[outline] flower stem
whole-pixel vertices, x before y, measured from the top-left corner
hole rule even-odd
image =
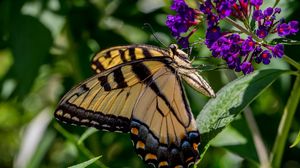
[[[268,154],[267,149],[263,141],[259,128],[255,119],[252,112],[251,108],[249,106],[245,108],[244,112],[245,118],[249,127],[255,146],[258,157],[259,157],[260,165],[261,168],[270,168],[270,164]],[[233,80],[237,78],[236,74],[232,72],[227,72],[229,73],[226,73],[228,79]]]
[[[300,69],[300,64],[289,57],[285,55],[284,54],[283,59],[291,65],[298,69],[299,71]]]
[[[271,161],[272,167],[277,168],[281,167],[281,163],[284,150],[289,130],[290,130],[291,124],[293,120],[296,109],[300,99],[300,76],[299,73],[296,79],[290,96],[286,105],[278,128],[277,135],[272,151],[271,156]]]
[[[244,111],[245,118],[247,122],[250,129],[251,133],[255,146],[260,163],[260,168],[270,168],[270,164],[268,154],[267,149],[264,143],[260,132],[254,117],[251,109],[249,108],[251,107],[246,107]]]
[[[243,27],[237,23],[233,20],[227,17],[224,19],[224,20],[229,23],[233,25],[233,26],[237,28],[244,33],[250,36],[258,42],[262,42],[262,40],[260,39],[254,34]]]

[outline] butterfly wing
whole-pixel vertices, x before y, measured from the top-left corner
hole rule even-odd
[[[97,73],[100,73],[106,70],[121,64],[125,64],[129,62],[152,58],[155,57],[168,57],[171,55],[166,50],[156,47],[148,45],[130,45],[126,46],[118,46],[109,48],[100,52],[96,54],[92,60],[92,64],[91,66],[93,70]]]
[[[55,116],[58,120],[72,124],[96,127],[97,128],[103,130],[126,132],[128,132],[133,109],[137,99],[146,86],[143,82],[144,81],[166,64],[158,61],[148,61],[146,62],[138,62],[126,65],[117,66],[109,70],[96,75],[88,79],[72,89],[62,98],[56,111]],[[151,67],[149,71],[145,72],[140,65]]]
[[[89,126],[111,131],[130,132],[137,152],[147,163],[155,165],[155,167],[187,167],[199,159],[198,147],[200,136],[196,126],[195,120],[192,115],[181,83],[181,77],[172,66],[173,59],[168,51],[155,47],[143,45],[133,45],[129,46],[121,46],[110,48],[99,53],[93,58],[92,67],[97,74],[74,88],[63,97],[55,113],[55,117],[61,121],[73,124]]]
[[[150,78],[144,82],[147,86],[139,98],[133,110],[133,115],[130,127],[131,135],[133,141],[137,152],[147,163],[155,165],[155,167],[187,167],[195,162],[199,159],[198,146],[200,139],[200,135],[196,126],[196,123],[191,112],[181,84],[181,80],[172,69],[165,66],[158,71]]]

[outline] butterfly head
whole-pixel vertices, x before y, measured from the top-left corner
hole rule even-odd
[[[171,53],[175,58],[176,56],[183,60],[189,60],[188,55],[189,54],[187,54],[183,51],[179,49],[178,45],[174,44],[171,44],[169,47]]]
[[[188,53],[187,55],[184,51],[180,50],[176,44],[171,44],[169,47],[169,52],[171,57],[173,57],[175,67],[186,67],[183,69],[192,69],[191,61],[189,60]]]

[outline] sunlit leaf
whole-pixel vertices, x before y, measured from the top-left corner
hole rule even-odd
[[[281,70],[270,69],[266,70],[257,71],[251,74],[237,79],[229,83],[218,92],[216,98],[210,99],[198,116],[197,119],[197,123],[200,131],[202,135],[201,138],[202,142],[200,146],[200,150],[203,156],[206,150],[209,146],[210,140],[214,138],[218,134],[230,123],[234,120],[237,115],[248,105],[265,89],[273,82],[282,74],[289,71]]]
[[[78,141],[78,144],[80,144],[87,138],[91,135],[98,131],[96,128],[88,128],[81,136]]]
[[[300,130],[296,138],[296,139],[292,145],[291,144],[290,148],[294,147],[298,144],[300,143]]]
[[[93,158],[89,160],[76,165],[69,167],[70,168],[83,168],[87,167],[95,162],[100,158],[102,157],[100,156]]]

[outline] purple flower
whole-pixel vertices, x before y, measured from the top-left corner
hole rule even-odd
[[[240,70],[240,58],[236,55],[232,55],[234,56],[231,56],[225,59],[225,60],[227,64],[230,69],[235,69],[235,71],[239,72]]]
[[[167,18],[166,24],[171,30],[173,36],[178,37],[179,37],[181,33],[183,33],[187,31],[189,27],[185,20],[180,16],[178,15],[172,16],[174,15],[168,15]]]
[[[212,55],[215,57],[224,57],[222,58],[226,57],[227,53],[228,49],[229,51],[228,41],[226,37],[221,37],[218,39],[211,45],[210,50],[212,51]]]
[[[288,24],[284,23],[280,24],[279,24],[277,28],[278,35],[282,37],[290,34],[290,28]]]
[[[299,30],[299,22],[297,21],[290,21],[288,24],[290,28],[290,34],[294,34],[293,35],[297,33]]]
[[[264,50],[258,57],[257,56],[255,60],[257,63],[264,62],[262,63],[266,65],[270,63],[270,60],[272,56],[269,50]]]
[[[240,41],[241,39],[239,34],[232,34],[228,37],[229,39],[229,40],[235,43],[241,42]]]
[[[213,14],[209,14],[207,17],[208,26],[210,27],[216,25],[218,23],[219,19],[217,15]]]
[[[266,20],[265,19],[264,26],[268,27],[272,27],[271,26],[273,22],[272,20]]]
[[[185,0],[173,0],[173,3],[171,7],[172,10],[176,11],[176,16],[168,16],[166,23],[172,32],[173,35],[182,47],[188,47],[190,37],[200,26],[191,29],[191,26],[197,25],[204,18],[198,17],[200,14],[205,15],[207,27],[205,38],[205,43],[210,50],[213,57],[220,58],[224,60],[227,63],[228,67],[238,72],[242,71],[245,75],[251,73],[254,69],[253,64],[254,62],[258,63],[269,64],[272,57],[273,58],[281,58],[284,54],[284,46],[281,44],[271,46],[267,37],[272,34],[276,34],[282,37],[295,34],[299,31],[299,21],[291,21],[287,23],[282,19],[281,21],[276,20],[277,14],[281,13],[281,9],[277,7],[269,7],[265,9],[260,8],[264,0],[208,0],[200,1],[199,10],[190,8],[186,3]],[[221,32],[221,28],[219,25],[225,17],[230,17],[234,21],[238,21],[244,23],[250,21],[252,25],[239,25],[250,32],[255,32],[255,37],[250,35],[245,39],[243,35],[245,31],[230,31]],[[181,37],[183,33],[185,33],[185,37]],[[243,30],[238,27],[237,29]]]
[[[255,6],[258,7],[262,5],[263,4],[263,0],[250,0],[250,3]]]
[[[272,52],[274,57],[277,58],[275,57],[281,58],[282,58],[282,57],[284,54],[284,46],[282,44],[278,44],[273,47],[270,47],[270,49]]]
[[[261,21],[259,20],[263,19],[263,14],[261,10],[255,10],[253,13],[253,19],[257,21]]]
[[[177,38],[178,40],[182,32],[183,33],[184,33],[188,31],[190,27],[196,24],[195,17],[196,19],[197,14],[192,8],[188,7],[184,0],[174,0],[172,5],[171,8],[171,9],[176,11],[178,13],[175,15],[168,15],[167,18],[166,24],[169,28],[170,29],[173,36]],[[185,45],[187,44],[182,42],[184,41],[180,42]]]
[[[268,17],[272,15],[273,13],[273,8],[272,7],[268,7],[266,10],[265,9],[263,13],[265,17]]]
[[[232,10],[231,9],[231,4],[228,2],[224,1],[222,2],[221,2],[217,8],[218,13],[221,19],[226,17],[230,15]]]
[[[245,55],[254,50],[256,44],[253,40],[252,37],[248,36],[248,37],[242,44],[242,51]]]
[[[178,13],[182,15],[182,14],[185,15],[185,11],[186,13],[189,9],[189,8],[185,2],[184,0],[173,0],[173,3],[170,8]]]
[[[259,27],[256,31],[257,36],[262,39],[264,39],[268,34],[268,29],[264,26],[259,26]]]
[[[247,61],[243,62],[240,66],[240,68],[245,75],[250,73],[254,71],[254,69],[252,65],[249,61]]]
[[[281,13],[281,8],[276,7],[274,10],[275,11],[274,14],[279,13]]]
[[[209,49],[213,43],[222,36],[220,29],[221,28],[217,26],[213,26],[213,27],[208,28],[206,34],[206,44],[208,47]]]
[[[201,4],[199,9],[201,9],[199,10],[205,14],[211,14],[212,13],[211,10],[213,6],[210,0],[206,0],[204,4]]]

